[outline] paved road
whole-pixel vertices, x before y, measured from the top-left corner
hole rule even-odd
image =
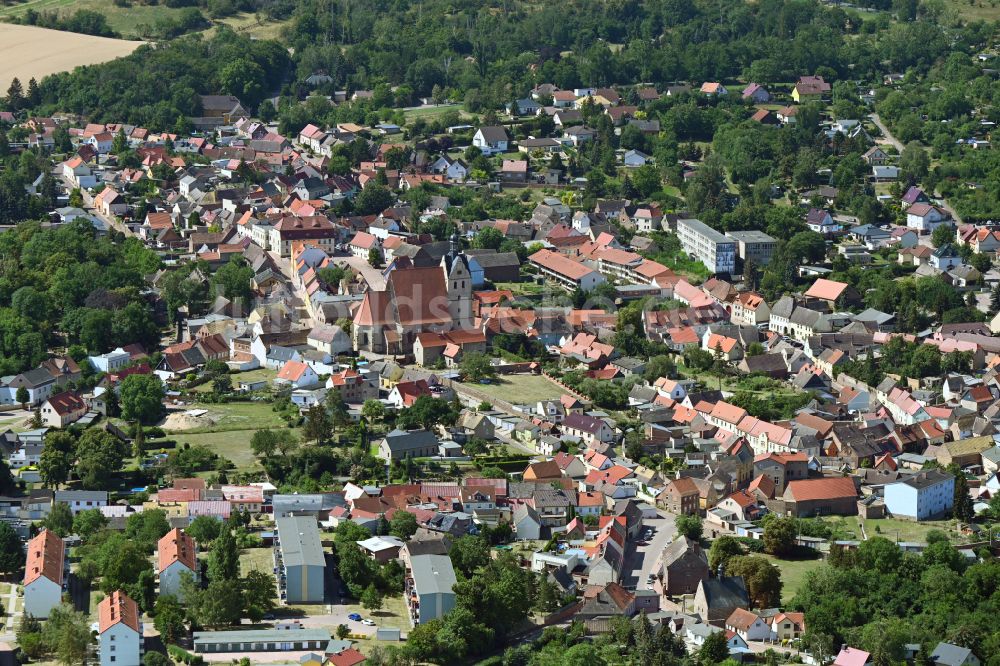
[[[663,550],[673,539],[675,530],[674,523],[675,515],[664,512],[660,512],[660,518],[643,520],[644,528],[652,527],[656,530],[651,540],[644,546],[636,546],[633,552],[629,556],[626,565],[628,572],[625,577],[625,587],[634,586],[638,589],[647,589],[647,576],[658,568],[661,554]]]
[[[897,151],[901,153],[904,147],[902,143],[895,138],[877,113],[871,113],[869,118],[876,126],[880,130],[885,141],[893,146]]]
[[[873,113],[869,115],[869,119],[879,128],[886,142],[892,145],[900,154],[903,150],[904,146],[891,132],[883,122],[878,114]],[[945,199],[939,197],[935,203],[941,208],[950,214],[957,224],[961,225],[963,222],[961,218]],[[930,245],[929,236],[927,236],[927,244]]]
[[[122,233],[126,236],[134,236],[133,232],[125,225],[115,218],[106,216],[94,207],[94,197],[85,189],[81,188],[81,193],[84,203],[84,209],[105,222],[108,226]],[[63,176],[61,170],[56,170],[52,174],[59,178],[66,189],[67,194],[72,192],[76,185]]]

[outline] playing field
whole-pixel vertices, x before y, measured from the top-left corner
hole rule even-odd
[[[29,79],[33,77],[39,80],[46,75],[73,69],[78,66],[100,63],[127,55],[136,49],[142,42],[120,40],[52,30],[30,26],[24,26],[0,23],[0,90],[6,90],[15,76],[26,86]]]

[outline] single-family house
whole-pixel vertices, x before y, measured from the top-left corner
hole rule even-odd
[[[508,151],[510,140],[505,128],[498,126],[486,126],[478,129],[473,137],[472,145],[479,149],[482,153],[487,156]]]

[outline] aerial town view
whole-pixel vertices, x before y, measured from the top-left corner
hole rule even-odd
[[[1000,1],[989,0],[0,0],[0,665],[583,666],[1000,666],[1000,149]]]

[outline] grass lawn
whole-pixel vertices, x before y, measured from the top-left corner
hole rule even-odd
[[[279,371],[269,368],[260,368],[253,370],[244,372],[230,373],[230,377],[234,387],[238,389],[240,382],[246,382],[265,381],[270,383],[277,375]],[[207,382],[192,389],[194,393],[212,392],[212,382]]]
[[[1000,19],[1000,6],[991,0],[953,0],[945,0],[944,3],[949,10],[953,10],[964,19],[972,21],[981,20],[989,22]]]
[[[192,445],[204,445],[222,457],[228,459],[240,470],[258,469],[258,461],[251,451],[249,443],[253,434],[253,430],[235,430],[216,433],[199,433],[191,434],[181,433],[171,434],[169,438],[177,440],[179,447],[185,443]]]
[[[168,438],[176,440],[179,446],[187,443],[204,445],[219,455],[230,460],[239,469],[243,470],[257,468],[258,464],[249,446],[250,440],[254,432],[259,429],[279,428],[284,429],[288,426],[271,408],[271,404],[254,402],[240,402],[223,404],[191,404],[190,409],[208,409],[208,415],[214,422],[204,427],[186,430],[167,430]],[[151,446],[155,446],[155,442],[151,442]]]
[[[868,538],[880,536],[896,541],[911,542],[926,542],[926,534],[932,530],[939,530],[945,532],[953,542],[963,541],[964,537],[957,531],[957,520],[915,522],[889,518],[863,520]]]
[[[188,406],[187,410],[205,409],[213,422],[207,426],[181,431],[175,431],[176,435],[239,430],[254,430],[263,428],[286,427],[285,421],[281,419],[279,414],[273,411],[271,404],[262,402],[235,402],[220,404],[200,404],[196,403]]]
[[[407,123],[411,122],[418,118],[423,118],[426,120],[432,120],[451,111],[458,111],[462,120],[471,118],[470,114],[463,112],[460,104],[447,104],[428,107],[422,107],[404,111],[404,116]]]
[[[25,424],[25,418],[0,418],[0,430],[5,430],[9,429],[15,432],[21,432],[29,428]]]
[[[391,628],[397,628],[405,632],[409,631],[410,627],[405,604],[402,595],[398,596],[384,596],[382,607],[379,611],[370,611],[364,608],[359,604],[346,604],[342,607],[349,613],[358,613],[365,617],[369,617],[375,621],[378,627]],[[335,630],[336,626],[331,628]]]
[[[273,21],[262,16],[262,21],[258,22],[257,17],[252,13],[240,13],[233,16],[215,21],[227,25],[236,32],[263,40],[273,39],[277,40],[281,38],[281,31],[289,21]]]
[[[515,297],[520,296],[530,296],[539,295],[545,292],[546,288],[544,285],[539,285],[531,281],[523,281],[521,282],[503,282],[494,284],[497,290],[508,290],[512,292]]]
[[[489,384],[467,384],[471,387],[488,395],[516,404],[534,403],[540,400],[551,399],[558,399],[564,392],[559,386],[542,376],[530,375],[512,375],[500,377]]]
[[[239,557],[241,575],[245,576],[249,571],[256,570],[262,571],[269,574],[273,573],[273,557],[271,548],[262,547],[242,550]]]
[[[806,574],[822,565],[824,560],[818,559],[790,560],[780,559],[770,555],[762,555],[779,568],[783,585],[782,590],[782,603],[787,605],[805,581]]]

